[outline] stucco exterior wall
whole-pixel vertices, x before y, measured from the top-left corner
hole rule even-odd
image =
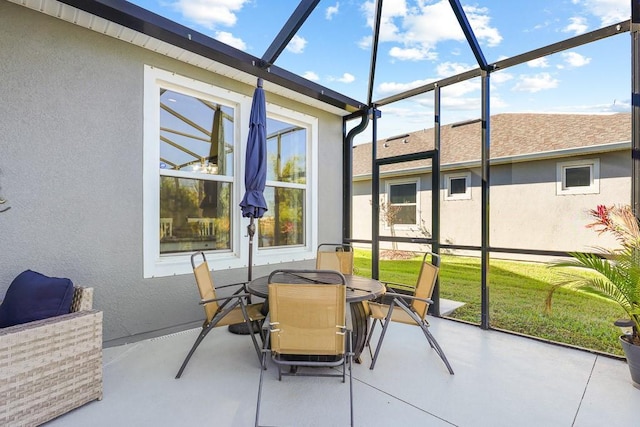
[[[598,246],[610,247],[616,245],[614,240],[598,234],[584,226],[591,222],[587,212],[598,205],[629,204],[631,191],[631,159],[629,150],[591,155],[498,165],[490,167],[490,246],[514,249],[561,251],[589,251]],[[440,195],[441,207],[441,242],[458,245],[481,246],[481,180],[479,168],[469,169],[471,173],[471,198],[467,200],[445,200],[445,176],[449,171],[442,172]],[[557,162],[582,159],[598,158],[600,162],[600,191],[596,194],[556,195]],[[367,181],[354,181],[354,212],[358,212],[358,219],[353,221],[354,239],[371,239],[371,215],[365,213],[371,203],[371,184]],[[431,174],[420,175],[419,214],[431,232]],[[417,226],[395,226],[396,236],[424,236]],[[492,253],[494,257],[525,259],[541,259],[540,257],[500,253]],[[390,229],[381,223],[380,234],[390,235]],[[398,249],[416,250],[416,246],[399,244]],[[391,244],[384,242],[380,247],[389,248]],[[381,193],[386,186],[381,183]]]
[[[143,280],[142,200],[143,90],[144,64],[150,65],[251,96],[254,88],[115,39],[7,2],[0,2],[0,197],[6,198],[11,209],[0,215],[0,296],[4,294],[13,278],[27,268],[52,276],[69,277],[75,284],[95,287],[94,307],[104,311],[104,340],[111,341],[169,328],[182,328],[201,321],[204,313],[197,303],[199,298],[192,274]],[[338,116],[267,94],[267,101],[317,117],[319,121],[319,194],[318,233],[326,240],[340,240],[342,228],[335,215],[342,207],[341,193],[334,190],[341,187],[342,119]],[[217,271],[214,277],[218,285],[246,280],[246,269]],[[272,266],[256,266],[253,277],[269,273]],[[310,267],[314,261],[299,262],[296,267]]]

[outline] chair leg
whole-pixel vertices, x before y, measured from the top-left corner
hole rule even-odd
[[[370,329],[365,342],[365,346],[370,347],[370,341],[373,334],[373,332],[378,321],[380,320],[376,319],[373,319],[371,326],[371,329]]]
[[[370,358],[373,359],[373,353],[371,349],[370,343],[376,324],[380,321],[377,319],[373,319],[371,326],[371,328],[368,333],[366,338],[365,345],[369,350]]]
[[[259,427],[259,416],[260,412],[261,398],[263,383],[264,372],[266,369],[266,352],[262,353],[260,375],[258,394],[257,399],[256,411],[255,422],[255,427]]]
[[[207,324],[209,325],[203,326],[202,330],[197,338],[188,354],[182,364],[175,378],[178,379],[180,378],[190,359],[199,345],[209,332],[212,328],[212,323]]]
[[[374,369],[378,356],[381,349],[384,337],[386,333],[388,327],[390,323],[390,319],[387,319],[383,324],[382,330],[372,361],[370,368],[372,370]]]
[[[349,349],[348,347],[349,353],[348,357],[349,359],[348,364],[350,384],[350,391],[349,389],[350,397],[350,423],[351,427],[353,427],[354,423],[353,399],[353,395],[352,366],[353,353],[352,344],[352,333],[353,332],[349,331]]]
[[[261,359],[262,352],[253,332],[253,323],[250,319],[247,312],[246,308],[244,304],[240,304],[241,310],[243,314],[245,321],[245,323],[247,327],[250,332],[249,334],[251,338],[256,352],[260,363]]]
[[[431,346],[436,352],[445,364],[450,374],[454,376],[454,372],[444,353],[444,352],[433,335],[432,335],[428,329],[428,326],[421,324],[420,326],[424,334],[429,342]]]
[[[382,329],[376,349],[370,368],[372,370],[374,369],[376,361],[382,345],[384,337],[386,333],[388,327],[391,322],[391,319],[395,303],[393,300],[389,307],[387,315],[383,323],[381,320],[382,325]]]

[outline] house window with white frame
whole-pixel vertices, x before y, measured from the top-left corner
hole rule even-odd
[[[160,123],[159,152],[160,193],[159,198],[161,223],[168,221],[172,224],[170,233],[160,233],[160,255],[203,250],[231,251],[231,198],[233,191],[235,140],[235,108],[223,100],[216,100],[204,94],[199,96],[165,88],[160,88]]]
[[[387,206],[383,206],[382,213],[386,218],[383,218],[388,226],[395,225],[417,225],[418,221],[418,183],[416,179],[412,181],[402,181],[388,182],[387,186],[388,198]]]
[[[267,121],[267,184],[264,194],[267,202],[268,210],[259,221],[259,248],[291,246],[299,246],[305,244],[305,207],[307,180],[306,175],[308,128],[287,121],[269,117]]]
[[[470,187],[471,176],[470,172],[465,172],[461,173],[445,174],[445,200],[467,200],[471,199],[471,185]]]
[[[599,193],[599,159],[586,159],[564,162],[557,163],[557,179],[556,186],[558,195],[587,194],[595,194]]]
[[[144,277],[153,277],[192,273],[188,257],[196,250],[206,251],[210,267],[217,269],[239,268],[246,267],[248,259],[247,219],[242,218],[239,206],[244,190],[244,148],[247,140],[251,98],[216,86],[147,66],[145,70],[143,231]],[[269,210],[259,222],[256,237],[254,264],[310,259],[314,257],[317,228],[317,178],[317,118],[267,103],[268,173],[265,194]]]

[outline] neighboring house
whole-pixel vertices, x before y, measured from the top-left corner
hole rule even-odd
[[[559,251],[588,250],[593,247],[615,244],[584,227],[588,222],[587,211],[599,205],[629,204],[631,191],[631,115],[627,113],[605,115],[509,113],[493,115],[490,120],[490,246],[496,248]],[[439,195],[441,206],[441,242],[456,245],[481,246],[481,122],[475,120],[441,127],[441,173]],[[426,237],[431,231],[431,161],[414,161],[405,164],[385,166],[380,171],[381,216],[380,235]],[[371,144],[355,145],[353,152],[353,206],[359,220],[353,222],[353,238],[369,239],[371,235]],[[434,128],[377,141],[378,158],[383,158],[434,149]],[[494,252],[491,256],[532,259],[527,256]],[[393,227],[385,220],[384,211],[395,215]],[[381,247],[391,247],[388,242]]]
[[[28,268],[47,275],[70,278],[77,285],[95,287],[95,307],[104,311],[104,340],[114,342],[147,333],[192,325],[204,317],[188,257],[196,250],[205,248],[217,285],[247,280],[248,249],[247,218],[242,218],[239,206],[244,190],[244,163],[251,101],[257,77],[145,34],[53,0],[23,1],[0,0],[0,187],[10,209],[0,215],[0,300],[14,277]],[[343,227],[333,218],[342,208],[342,194],[333,190],[342,186],[341,166],[343,117],[353,111],[265,80],[269,162],[266,196],[270,209],[260,227],[260,239],[256,239],[253,277],[269,273],[274,266],[312,268],[319,236],[328,241],[340,241]],[[192,37],[186,31],[181,43],[187,45]],[[127,5],[125,13],[138,11],[137,6]],[[208,38],[197,47],[219,42]],[[168,23],[169,30],[181,30],[176,23]]]

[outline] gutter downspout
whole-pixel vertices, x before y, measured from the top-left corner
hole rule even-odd
[[[352,239],[352,198],[353,154],[353,141],[355,136],[363,132],[369,124],[369,117],[366,110],[362,110],[357,114],[361,115],[361,122],[347,133],[346,130],[346,123],[350,117],[343,118],[343,135],[345,135],[343,142],[343,229],[342,236],[343,242],[347,239]]]

